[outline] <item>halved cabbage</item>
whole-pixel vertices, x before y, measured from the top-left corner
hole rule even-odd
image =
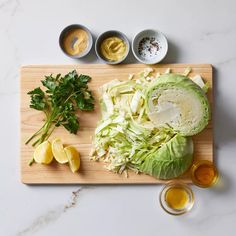
[[[158,127],[171,127],[175,131],[179,133],[184,136],[191,136],[196,134],[203,130],[206,126],[210,118],[210,108],[208,100],[203,90],[196,84],[191,80],[188,77],[176,74],[165,74],[167,75],[162,75],[157,79],[155,84],[151,85],[147,90],[146,97],[146,105],[147,113],[151,121]]]
[[[178,134],[171,139],[167,142],[162,145],[156,152],[151,153],[146,158],[144,162],[141,166],[140,171],[155,177],[159,179],[171,179],[179,176],[186,172],[190,166],[192,162],[193,158],[193,143],[191,137],[184,137]]]

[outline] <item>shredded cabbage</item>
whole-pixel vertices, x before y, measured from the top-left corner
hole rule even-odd
[[[183,74],[184,76],[188,76],[192,69],[189,67],[188,67],[184,70]]]
[[[148,119],[144,104],[146,85],[152,82],[156,78],[152,75],[153,69],[147,68],[139,74],[135,81],[130,75],[128,81],[122,81],[114,80],[104,85],[100,89],[102,96],[100,101],[102,112],[102,119],[99,123],[95,131],[94,148],[91,153],[91,159],[96,160],[102,160],[108,163],[107,168],[112,171],[120,173],[129,169],[138,172],[146,156],[160,148],[163,142],[170,140],[173,135],[172,129],[159,129],[155,128],[152,122]]]
[[[193,82],[195,82],[206,94],[209,88],[209,84],[208,82],[206,83],[205,84],[201,76],[200,75],[196,75],[192,78]]]
[[[102,95],[100,101],[102,117],[95,131],[95,135],[93,143],[94,147],[90,154],[92,160],[96,161],[103,160],[106,164],[107,169],[120,174],[124,172],[127,174],[128,169],[135,171],[137,174],[141,169],[141,167],[147,157],[156,152],[162,145],[170,140],[175,134],[171,128],[156,128],[153,123],[149,120],[145,106],[145,96],[147,87],[158,79],[161,73],[157,72],[155,76],[153,74],[154,70],[152,68],[148,68],[137,75],[130,74],[127,80],[125,81],[114,80],[102,86],[100,89]],[[169,68],[163,73],[171,73]],[[190,68],[186,69],[185,74],[190,72]]]

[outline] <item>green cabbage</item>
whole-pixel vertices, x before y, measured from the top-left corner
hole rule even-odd
[[[184,136],[190,136],[194,135],[198,133],[204,129],[208,123],[210,118],[210,106],[207,98],[204,91],[195,83],[187,77],[185,76],[174,74],[169,74],[165,75],[161,75],[154,84],[147,89],[146,98],[146,105],[148,116],[157,127],[171,127],[174,131],[178,132]]]
[[[192,78],[191,78],[193,82],[197,84],[206,94],[209,88],[209,82],[205,83],[204,82],[201,76],[200,75],[196,75]]]
[[[140,169],[140,171],[153,176],[160,179],[171,179],[179,176],[183,174],[190,166],[192,162],[193,158],[193,143],[191,137],[184,137],[178,134],[171,139],[160,147],[156,152],[150,154],[145,160]]]
[[[187,170],[192,161],[193,149],[193,144],[190,137],[182,137],[188,133],[181,132],[181,130],[175,129],[170,125],[158,126],[150,117],[150,107],[147,102],[151,99],[153,104],[158,103],[159,95],[153,97],[153,92],[157,90],[161,91],[172,88],[181,88],[194,93],[199,100],[206,105],[206,116],[201,128],[191,130],[192,133],[197,132],[205,126],[209,118],[209,107],[204,93],[199,86],[195,84],[185,76],[170,74],[170,70],[167,70],[164,75],[157,74],[153,77],[153,70],[149,68],[137,75],[130,75],[128,80],[124,81],[114,80],[104,85],[100,88],[101,96],[100,103],[102,118],[99,122],[95,131],[95,136],[93,141],[94,147],[91,153],[91,159],[95,161],[102,160],[106,163],[106,168],[120,174],[124,172],[127,174],[128,169],[135,171],[136,173],[141,172],[151,175],[157,178],[166,179],[177,177]],[[170,103],[164,108],[164,112],[170,116],[178,112],[178,107],[173,107]]]
[[[95,131],[94,148],[91,153],[91,159],[96,160],[102,160],[107,163],[107,169],[115,172],[120,173],[128,169],[138,172],[142,163],[150,153],[154,153],[161,145],[169,140],[173,137],[174,133],[170,128],[156,128],[147,116],[145,105],[145,97],[146,89],[148,86],[155,78],[151,76],[152,69],[149,68],[140,73],[136,80],[131,79],[126,81],[122,81],[114,80],[102,86],[100,90],[102,94],[100,101],[102,116],[101,122],[100,120]]]

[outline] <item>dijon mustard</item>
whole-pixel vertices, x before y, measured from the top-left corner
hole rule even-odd
[[[85,30],[81,29],[71,29],[65,36],[63,42],[63,47],[64,49],[68,54],[73,56],[81,54],[87,49],[88,45],[89,38],[88,34]]]
[[[113,36],[115,37],[109,37],[104,40],[101,44],[100,48],[101,52],[105,59],[109,60],[110,61],[118,61],[124,58],[126,54],[127,50],[127,46],[125,42],[121,38],[117,37]]]

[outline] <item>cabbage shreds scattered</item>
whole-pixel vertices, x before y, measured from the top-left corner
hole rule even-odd
[[[99,123],[95,131],[94,148],[91,154],[91,159],[96,160],[103,159],[107,164],[107,168],[112,171],[119,173],[130,169],[138,173],[141,165],[146,158],[148,156],[155,152],[161,145],[171,139],[174,134],[170,129],[159,129],[155,128],[148,118],[145,108],[145,89],[155,78],[152,74],[153,70],[149,68],[139,74],[137,78],[124,81],[114,80],[102,86],[101,91],[102,96],[100,102],[102,113],[102,119]]]
[[[137,75],[130,74],[126,81],[114,80],[104,85],[100,88],[101,96],[100,103],[102,118],[95,131],[94,143],[94,148],[91,153],[91,159],[96,161],[103,160],[106,164],[107,169],[120,174],[126,172],[130,169],[137,173],[142,172],[149,174],[157,178],[164,179],[174,178],[182,174],[188,168],[191,163],[193,155],[193,147],[191,137],[184,137],[182,133],[178,130],[169,125],[168,120],[164,116],[163,126],[154,122],[150,117],[150,110],[147,102],[150,89],[154,86],[157,91],[166,93],[169,88],[163,89],[164,84],[158,85],[158,81],[160,82],[165,78],[169,79],[166,83],[172,78],[174,78],[171,84],[175,87],[182,86],[185,88],[185,84],[178,83],[178,77],[184,77],[186,84],[189,84],[197,90],[206,90],[207,85],[203,81],[199,75],[195,76],[192,81],[187,81],[187,75],[191,72],[191,68],[188,68],[183,72],[184,76],[173,74],[169,68],[161,75],[158,71],[155,75],[152,68],[148,68]],[[170,117],[169,111],[173,110],[169,103],[166,106],[159,109],[160,97],[157,92],[157,96],[151,96],[152,103],[155,108],[160,113],[163,109],[168,118]],[[205,98],[203,91],[199,91],[200,95]],[[170,93],[176,102],[175,96]],[[196,103],[199,99],[199,95],[196,99]],[[176,93],[177,89],[172,92]],[[167,103],[169,101],[167,95]],[[193,83],[194,81],[198,86]]]

